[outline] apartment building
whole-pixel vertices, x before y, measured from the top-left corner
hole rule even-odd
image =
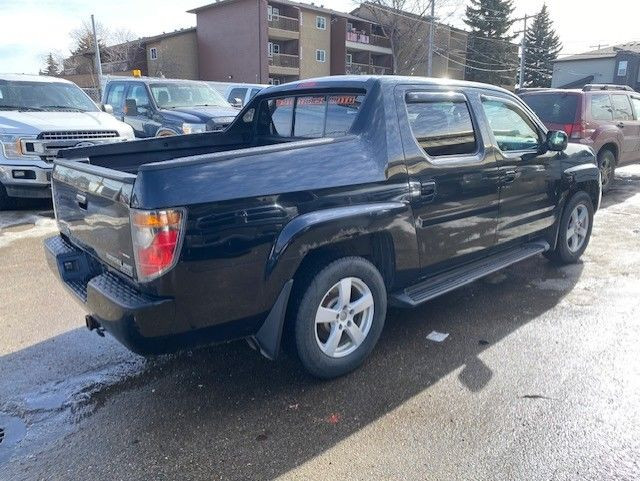
[[[283,0],[223,0],[189,11],[196,14],[199,70],[202,79],[209,80],[268,83],[278,84],[303,78],[350,73],[359,74],[391,74],[393,70],[393,58],[390,41],[385,37],[382,29],[373,22],[345,13],[332,10],[319,6]]]
[[[196,15],[196,26],[109,47],[104,50],[118,52],[117,62],[102,63],[105,73],[129,75],[132,69],[140,69],[144,75],[232,82],[265,83],[279,84],[300,79],[339,74],[410,75],[427,75],[427,41],[430,25],[428,19],[365,2],[350,13],[340,12],[318,5],[285,0],[220,0],[188,11]],[[436,23],[433,76],[464,79],[467,44],[467,32]],[[82,68],[65,69],[65,74],[89,74],[91,85],[96,81],[92,71],[93,52],[69,57],[67,64],[79,63]],[[395,57],[390,38],[391,24],[396,30]]]

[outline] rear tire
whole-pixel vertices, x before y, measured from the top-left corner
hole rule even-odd
[[[584,252],[589,242],[593,224],[594,210],[591,198],[586,192],[580,191],[575,194],[568,200],[563,212],[560,222],[557,243],[555,250],[545,253],[545,256],[557,264],[567,264],[576,263]]]
[[[602,189],[602,193],[605,194],[609,192],[615,180],[616,156],[610,149],[602,149],[598,155],[598,165],[601,173]]]
[[[315,377],[329,379],[344,375],[358,368],[372,351],[378,340],[383,329],[387,306],[387,295],[384,282],[380,273],[372,263],[361,257],[345,257],[332,262],[317,272],[305,286],[301,286],[299,297],[294,300],[294,339],[297,355],[306,370]]]

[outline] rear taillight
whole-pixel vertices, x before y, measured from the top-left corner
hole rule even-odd
[[[571,139],[585,139],[592,135],[593,130],[587,130],[587,125],[585,121],[581,121],[571,124],[567,124],[563,126],[563,129]]]
[[[143,281],[149,281],[158,277],[170,270],[175,264],[179,254],[178,250],[182,236],[184,214],[182,210],[174,209],[150,211],[131,210],[131,224],[134,253],[138,280]]]

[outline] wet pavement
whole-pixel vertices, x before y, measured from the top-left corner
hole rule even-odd
[[[0,213],[0,470],[0,480],[41,480],[310,479],[314,480],[431,479],[515,480],[640,479],[640,320],[640,166],[620,169],[618,182],[597,215],[591,243],[581,263],[559,269],[538,256],[410,311],[391,311],[381,341],[368,362],[359,371],[333,382],[321,382],[306,376],[292,359],[267,362],[241,342],[147,360],[128,352],[108,336],[102,339],[85,329],[83,311],[58,284],[44,262],[41,240],[56,229],[49,206]],[[433,330],[450,335],[440,344],[426,338]]]

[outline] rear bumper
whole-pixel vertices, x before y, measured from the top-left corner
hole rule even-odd
[[[155,326],[163,326],[172,325],[175,318],[175,301],[170,298],[153,297],[139,291],[114,274],[104,270],[93,258],[67,241],[60,235],[45,240],[45,251],[48,265],[65,286],[103,328],[131,350],[140,354],[149,354],[173,351],[177,349],[171,336],[154,336],[148,334],[153,332]]]
[[[120,342],[132,351],[142,355],[166,353],[206,344],[217,343],[252,337],[260,352],[272,360],[277,356],[280,348],[280,341],[292,280],[286,283],[271,310],[248,318],[232,320],[195,329],[187,321],[188,317],[184,310],[178,311],[176,299],[169,297],[156,297],[142,292],[125,280],[109,271],[85,251],[58,235],[44,240],[46,258],[49,266],[63,284],[90,314],[92,319]]]

